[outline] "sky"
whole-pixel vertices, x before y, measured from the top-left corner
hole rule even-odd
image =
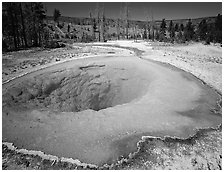
[[[167,20],[172,19],[182,19],[197,18],[202,17],[217,16],[218,13],[222,14],[222,2],[130,2],[129,5],[130,15],[130,19],[135,20],[147,20],[147,16],[153,16],[154,20],[160,20],[164,18]],[[44,5],[47,10],[47,15],[52,16],[55,8],[60,10],[62,16],[77,17],[89,17],[90,11],[94,15],[97,4],[96,2],[44,2]],[[109,18],[117,18],[121,15],[122,4],[124,7],[124,3],[118,2],[101,2],[100,5],[104,5],[106,17]]]

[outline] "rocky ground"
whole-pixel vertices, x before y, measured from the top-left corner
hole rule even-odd
[[[152,50],[158,53],[163,56],[150,56],[151,59],[171,64],[186,71],[191,73],[205,82],[209,85],[214,88],[218,91],[221,91],[222,89],[222,47],[221,47],[217,45],[204,45],[201,43],[193,43],[186,46],[187,45],[169,45],[165,46],[159,43],[155,44],[152,44]]]
[[[85,44],[84,44],[78,43],[80,44],[68,45],[65,48],[49,49],[34,48],[27,50],[23,50],[15,52],[13,52],[3,53],[2,58],[2,79],[3,83],[13,78],[26,73],[37,70],[41,68],[65,61],[71,59],[73,59],[84,58],[88,56],[107,55],[121,55],[128,52],[121,49],[116,48],[112,48],[92,46],[85,46]]]
[[[105,47],[88,44],[88,46],[81,44],[74,45],[73,47],[69,47],[52,50],[44,50],[38,49],[28,50],[3,54],[2,69],[2,77],[3,82],[31,71],[41,69],[39,68],[73,58],[81,58],[86,56],[106,54],[109,55],[128,55],[134,53],[132,48],[137,48],[145,53],[140,53],[142,58],[168,63],[191,73],[221,93],[222,79],[221,81],[222,63],[222,51],[219,46],[209,45],[204,45],[200,43],[196,43],[187,45],[178,45],[148,42],[132,42],[123,41],[119,42],[112,42],[106,43],[111,47]],[[116,164],[109,166],[100,167],[100,169],[222,169],[222,129],[221,126],[214,129],[199,130],[197,134],[189,139],[183,140],[172,138],[161,139],[159,138],[144,138],[138,145],[139,151],[131,156],[127,159],[123,159]],[[4,144],[2,147],[2,168],[5,169],[84,169],[89,169],[89,166],[78,166],[70,162],[67,162],[42,159],[36,155],[27,155],[14,150],[9,149]],[[118,47],[120,46],[126,47],[126,51]],[[220,100],[219,107],[222,104]],[[127,46],[130,49],[127,51]]]

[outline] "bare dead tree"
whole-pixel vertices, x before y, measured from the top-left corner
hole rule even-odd
[[[120,37],[120,19],[118,17],[116,20],[115,18],[115,23],[117,35],[117,38],[119,41]]]
[[[134,25],[134,42],[137,42],[137,25]]]
[[[101,22],[101,27],[102,37],[101,35],[102,38],[103,43],[105,41],[106,33],[106,20],[105,13],[104,2],[101,9],[102,13]]]
[[[150,12],[146,9],[144,9],[144,11],[146,18],[146,36],[147,42],[149,40],[150,30],[149,32],[150,28]]]
[[[96,5],[95,14],[96,12],[96,18],[97,28],[96,33],[97,31],[99,36],[98,37],[98,41],[100,41],[100,11],[99,2],[97,2]]]
[[[152,40],[153,42],[155,37],[154,32],[154,28],[155,28],[154,24],[153,11],[152,11],[151,15],[152,13],[151,17],[152,15],[152,25],[151,23],[152,31]]]
[[[125,13],[125,20],[126,34],[126,39],[128,39],[128,35],[129,21],[129,3],[127,2],[126,1],[124,9]]]
[[[90,24],[92,27],[92,34],[94,41],[95,39],[95,20],[93,16],[92,17],[92,13],[91,10],[89,14],[90,20]]]
[[[95,11],[96,16],[97,30],[94,32],[98,32],[99,38],[98,36],[98,41],[105,41],[106,35],[106,29],[107,31],[106,23],[106,19],[105,12],[104,3],[102,4],[97,3]]]
[[[120,3],[120,7],[119,22],[120,22],[119,25],[119,30],[118,28],[119,32],[119,37],[120,39],[120,34],[123,38],[124,30],[124,26],[125,28],[124,24],[123,19],[124,21],[124,12],[123,3]]]

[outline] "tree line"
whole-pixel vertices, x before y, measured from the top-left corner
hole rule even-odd
[[[146,21],[143,26],[144,32],[140,33],[139,25],[131,21],[130,16],[130,8],[128,3],[125,3],[121,6],[119,18],[115,19],[113,25],[116,33],[108,33],[109,27],[111,27],[105,14],[104,4],[97,4],[94,16],[90,12],[89,20],[92,27],[92,35],[88,35],[86,32],[82,32],[82,36],[81,41],[85,42],[94,41],[106,41],[109,37],[113,37],[116,39],[138,39],[136,38],[156,40],[167,42],[175,42],[182,43],[188,41],[204,41],[208,44],[211,42],[215,42],[222,43],[222,17],[219,13],[214,23],[208,23],[207,19],[203,19],[197,25],[193,25],[190,18],[186,24],[187,25],[175,23],[171,20],[167,25],[167,21],[163,19],[159,27],[155,25],[155,23],[152,16],[152,21]],[[57,29],[62,32],[60,29],[65,26],[59,23],[60,19],[61,13],[58,9],[54,9],[53,18],[55,24],[54,26],[47,24],[46,11],[44,8],[43,3],[39,2],[2,2],[2,44],[3,50],[18,50],[22,48],[37,47],[47,47],[53,39],[60,39],[60,36],[56,37],[52,27],[58,27]],[[67,35],[76,29],[71,29],[71,25],[69,23],[66,29],[67,33],[62,37],[69,38],[75,38],[74,34]],[[130,36],[130,29],[134,30]]]
[[[43,4],[40,2],[22,2],[24,3],[18,2],[3,2],[2,5],[2,31],[3,35],[2,39],[3,49],[12,49],[17,50],[21,48],[24,48],[42,46],[46,44],[49,38],[49,31],[47,28],[47,24],[46,24],[44,19],[46,18],[45,10]]]
[[[185,26],[181,24],[176,23],[175,26],[172,20],[170,21],[168,27],[164,18],[162,21],[160,27],[156,29],[156,33],[155,38],[159,41],[172,42],[176,41],[176,42],[197,41],[203,41],[208,44],[211,42],[216,42],[221,43],[222,41],[222,17],[219,13],[216,18],[214,23],[207,23],[206,19],[202,19],[201,22],[196,25],[193,25],[191,19],[189,19]]]

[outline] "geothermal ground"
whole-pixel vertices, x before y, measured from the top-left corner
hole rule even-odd
[[[3,150],[3,169],[78,169],[83,168],[92,169],[220,169],[222,156],[221,149],[221,68],[221,48],[213,45],[207,46],[201,44],[179,45],[170,45],[152,42],[112,41],[107,43],[77,44],[62,49],[48,50],[35,49],[34,50],[3,54],[2,118],[3,122],[2,130]],[[198,52],[198,49],[206,50],[206,54]]]

